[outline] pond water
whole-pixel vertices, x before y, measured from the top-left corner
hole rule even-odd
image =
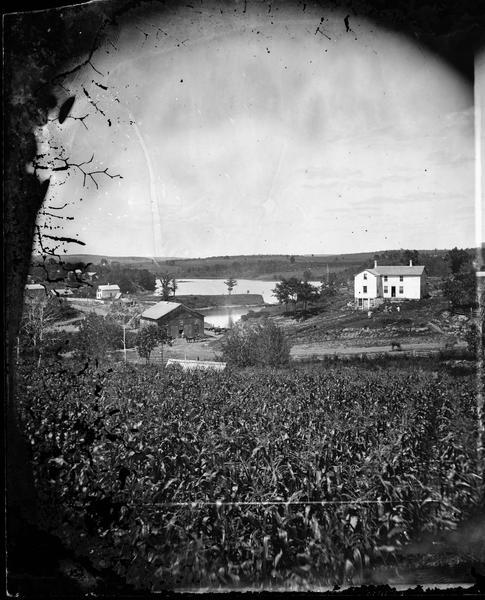
[[[224,282],[227,279],[181,279],[177,281],[177,295],[228,295],[227,287]],[[237,306],[233,307],[221,307],[206,309],[196,309],[205,315],[205,323],[219,327],[228,328],[251,310],[258,311],[263,307],[253,306]],[[277,301],[272,292],[279,280],[264,280],[238,279],[237,284],[233,290],[233,294],[260,294],[266,304],[277,304]],[[311,285],[320,286],[320,282],[312,281]]]
[[[227,287],[224,283],[225,279],[182,279],[177,281],[177,295],[228,295]],[[233,290],[233,294],[258,294],[262,295],[265,303],[277,304],[276,298],[272,295],[272,291],[278,281],[239,279]]]
[[[225,279],[181,279],[177,281],[177,295],[228,295],[227,287],[224,283]],[[238,279],[237,284],[233,290],[232,294],[258,294],[262,295],[265,303],[270,304],[277,304],[277,301],[272,292],[279,280],[264,280]],[[311,285],[320,286],[320,282],[312,281]]]
[[[214,326],[216,327],[229,328],[238,321],[240,320],[241,316],[245,315],[251,310],[258,313],[263,307],[261,306],[250,306],[246,307],[228,307],[220,308],[198,309],[196,310],[205,316],[205,324]]]

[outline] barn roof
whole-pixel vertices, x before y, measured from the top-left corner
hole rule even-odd
[[[178,308],[182,307],[186,310],[200,316],[204,316],[199,313],[185,306],[180,303],[165,301],[161,301],[149,308],[142,313],[141,318],[144,318],[157,320]]]
[[[33,291],[40,290],[45,291],[45,287],[43,285],[39,284],[28,284],[24,287],[28,291]]]
[[[398,265],[394,266],[379,266],[363,270],[373,274],[377,276],[419,276],[423,274],[425,267],[423,266],[417,266]]]
[[[149,308],[142,313],[141,318],[158,319],[178,308],[183,305],[179,303],[165,301],[161,301]]]

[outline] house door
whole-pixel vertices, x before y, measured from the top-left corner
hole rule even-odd
[[[391,286],[391,297],[396,297],[396,286]]]

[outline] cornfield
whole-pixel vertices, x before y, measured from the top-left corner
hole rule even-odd
[[[105,371],[61,365],[47,365],[35,372],[26,367],[19,373],[18,396],[26,434],[32,449],[34,468],[47,526],[69,544],[88,555],[96,567],[113,569],[128,582],[144,589],[157,590],[191,586],[299,585],[308,586],[360,582],[374,565],[392,562],[406,543],[424,533],[453,528],[480,502],[481,481],[476,456],[475,384],[472,376],[455,377],[388,368],[383,374],[338,364],[308,372],[294,369],[183,373],[175,369],[162,371],[155,367],[115,366]]]

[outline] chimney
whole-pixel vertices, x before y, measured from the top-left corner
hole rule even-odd
[[[411,266],[412,268],[413,264],[411,259],[409,262],[409,266]]]
[[[374,260],[374,268],[377,268],[377,260]]]

